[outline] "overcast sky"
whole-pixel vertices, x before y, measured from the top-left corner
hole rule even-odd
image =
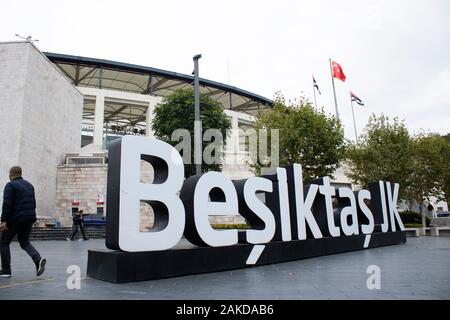
[[[322,92],[317,101],[329,113],[335,113],[328,57],[341,64],[347,77],[346,84],[336,80],[339,107],[347,137],[354,137],[349,94],[350,89],[366,103],[365,107],[354,107],[358,131],[364,127],[371,113],[395,116],[405,120],[411,133],[423,129],[443,134],[450,133],[450,2],[446,0],[372,0],[364,1],[358,0],[330,1],[323,0],[297,1],[230,0],[188,1],[184,0],[144,1],[102,1],[96,0],[48,1],[1,0],[0,41],[16,40],[14,34],[31,35],[39,40],[37,46],[43,51],[91,57],[144,65],[189,74],[193,71],[192,55],[202,53],[200,68],[201,77],[235,86],[273,99],[275,91],[281,91],[289,100],[298,97],[302,92],[313,100],[311,75],[314,74]]]

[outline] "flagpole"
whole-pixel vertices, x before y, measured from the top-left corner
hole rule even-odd
[[[355,135],[355,139],[357,145],[358,143],[358,139],[356,125],[354,112],[353,99],[351,94],[350,93],[351,103],[352,112],[354,127]]]
[[[313,79],[313,85],[314,99],[316,112],[318,111],[317,106],[316,91],[315,83],[314,82],[314,77]]]
[[[331,57],[329,60],[331,75],[333,89],[335,104],[336,115],[339,120],[339,114],[337,100],[335,86],[333,70],[332,66],[332,62]]]

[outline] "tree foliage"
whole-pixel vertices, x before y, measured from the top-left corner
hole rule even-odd
[[[378,117],[376,115],[372,115],[358,144],[354,144],[349,147],[347,151],[347,157],[349,161],[350,167],[349,177],[356,183],[360,184],[364,187],[367,187],[368,183],[381,180],[386,181],[395,181],[404,186],[412,171],[411,146],[411,138],[404,122],[401,122],[395,117],[391,123],[388,117],[382,115]]]
[[[406,190],[410,199],[428,199],[433,196],[439,199],[449,198],[450,194],[450,142],[445,138],[438,135],[428,134],[420,134],[413,139],[412,147],[413,149],[413,171],[410,178],[410,184]]]
[[[195,174],[194,153],[194,122],[195,118],[194,101],[194,91],[191,89],[181,89],[164,98],[161,103],[157,105],[153,112],[154,116],[152,126],[155,136],[175,147],[180,142],[171,140],[172,133],[177,129],[187,129],[190,134],[191,149],[190,162],[185,164],[185,176],[188,177]],[[231,128],[231,120],[225,115],[223,106],[218,102],[207,95],[201,93],[200,98],[200,109],[203,133],[209,129],[218,129],[222,133],[223,141],[223,146],[226,142],[227,136],[227,130]],[[216,171],[221,171],[222,163],[205,164],[203,160],[202,167],[202,172],[213,170]],[[202,140],[202,151],[211,142]]]
[[[316,112],[309,101],[302,97],[297,104],[286,104],[285,100],[281,95],[275,99],[273,108],[261,114],[256,123],[256,129],[279,129],[279,165],[286,165],[296,163],[302,164],[304,180],[308,183],[315,178],[329,175],[330,177],[340,164],[344,154],[345,146],[344,133],[340,121],[333,116],[328,116],[322,111]],[[257,174],[262,165],[259,163],[253,165]]]
[[[354,144],[347,149],[347,157],[350,167],[349,177],[355,182],[367,187],[368,183],[381,180],[400,183],[400,196],[404,199],[421,203],[424,199],[428,199],[433,196],[439,198],[449,193],[450,149],[450,143],[443,137],[428,134],[410,135],[404,123],[395,118],[390,121],[389,117],[372,115],[369,120],[359,144]]]

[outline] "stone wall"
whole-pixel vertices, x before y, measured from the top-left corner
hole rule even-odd
[[[84,214],[93,214],[97,213],[97,207],[103,207],[104,215],[106,211],[107,172],[108,170],[108,164],[90,164],[86,165],[60,165],[57,169],[57,179],[56,202],[57,212],[55,216],[65,227],[72,223],[72,201],[75,200],[79,202],[78,208],[84,210]],[[147,231],[153,226],[154,218],[152,208],[144,204],[141,207],[141,231]],[[150,183],[153,181],[153,167],[142,160],[141,165],[141,182]],[[105,204],[101,205],[97,205],[97,200],[98,196],[104,199]]]
[[[72,222],[72,201],[75,200],[79,201],[78,208],[84,210],[84,214],[93,214],[97,213],[97,196],[101,194],[106,202],[106,198],[107,164],[99,164],[95,165],[62,165],[58,166],[56,179],[57,183],[56,196],[56,203],[57,211],[55,215],[64,226],[69,226]]]
[[[56,212],[56,216],[63,226],[69,226],[72,222],[71,216],[72,206],[72,201],[75,200],[79,201],[79,209],[83,209],[85,214],[97,212],[97,195],[102,195],[106,202],[107,176],[108,164],[91,164],[89,165],[60,165],[57,169]],[[154,220],[154,216],[152,208],[143,202],[141,205],[140,230],[143,232],[149,231],[153,226]],[[210,222],[224,224],[245,223],[245,220],[240,216],[215,216],[210,218]],[[153,168],[147,163],[141,160],[141,182],[150,183],[153,181]],[[104,213],[107,210],[105,202],[104,209]]]
[[[37,214],[41,216],[56,216],[55,198],[56,192],[56,171],[57,165],[62,164],[66,153],[79,150],[81,141],[80,137],[83,102],[83,96],[41,52],[33,44],[26,42],[7,42],[0,44],[0,131],[2,135],[0,142],[0,206],[3,198],[3,188],[8,180],[8,171],[11,166],[18,165],[23,169],[24,178],[30,181],[35,186],[37,205]]]
[[[430,225],[433,227],[450,227],[450,217],[440,217],[436,218],[431,218]]]

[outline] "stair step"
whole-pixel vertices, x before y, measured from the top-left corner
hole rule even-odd
[[[30,237],[31,240],[65,240],[69,234],[72,228],[64,227],[66,228],[60,228],[56,229],[50,228],[33,228]],[[85,233],[88,238],[94,238],[98,239],[105,238],[105,234],[106,232],[105,227],[97,227],[93,228],[85,228]],[[80,232],[77,233],[77,238],[81,236]],[[17,237],[13,240],[17,241]]]

